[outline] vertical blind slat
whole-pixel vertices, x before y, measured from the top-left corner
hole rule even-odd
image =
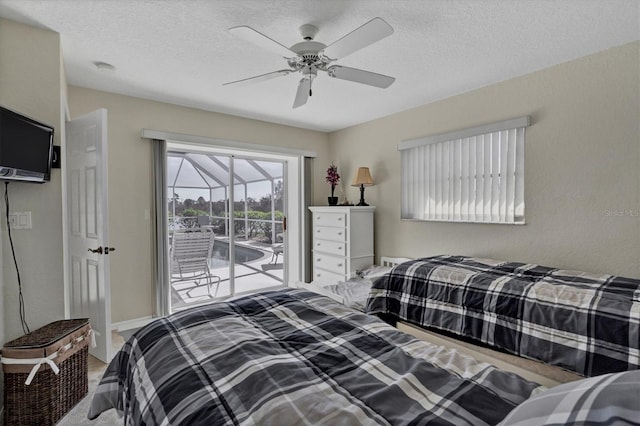
[[[424,152],[425,150],[423,146],[421,146],[419,152],[418,159],[414,173],[418,173],[418,182],[425,182],[425,170],[423,162],[425,156]],[[425,192],[425,190],[418,191],[417,205],[416,207],[417,209],[422,208],[425,204]]]
[[[475,144],[471,141],[471,137],[467,139],[468,145],[468,183],[469,187],[468,192],[469,196],[468,207],[468,221],[475,221],[475,212],[476,192],[475,188],[476,180],[475,182],[476,168],[475,158],[476,154],[476,148]]]
[[[422,185],[418,179],[416,179],[417,184],[414,190],[413,199],[411,203],[411,207],[415,215],[419,215],[419,204],[417,204],[418,196],[420,194]],[[420,169],[420,157],[416,156],[413,166],[411,169],[411,176],[414,176],[414,180],[416,173],[416,171]]]
[[[408,163],[407,158],[411,153],[407,151],[402,151],[401,154],[401,208],[402,216],[408,218],[413,218],[410,213],[409,207],[410,197],[408,197],[408,193],[409,189],[412,184],[408,181],[407,176]]]
[[[508,135],[508,131],[503,131],[499,133],[499,152],[500,160],[499,183],[499,222],[508,222],[506,218],[507,202],[506,196],[507,182],[508,179],[507,174],[507,169]]]
[[[475,159],[476,167],[476,201],[475,216],[477,221],[483,221],[483,199],[484,187],[484,145],[480,141],[480,137],[473,137],[475,147],[476,145],[477,155]]]
[[[469,141],[467,137],[461,140],[460,176],[461,188],[460,196],[461,200],[461,210],[459,219],[463,221],[469,221],[469,205],[470,201],[469,190]]]
[[[493,133],[490,135],[491,143],[491,190],[490,188],[491,196],[491,222],[499,222],[499,183],[500,179],[499,174],[500,161],[499,137],[499,133]]]
[[[483,216],[482,221],[489,222],[491,221],[491,187],[492,189],[491,180],[491,144],[490,135],[480,137],[482,138],[485,153],[484,158],[484,181],[483,204],[484,204],[483,211]]]
[[[454,146],[454,156],[452,157],[453,169],[453,190],[452,194],[453,202],[451,203],[453,208],[453,220],[460,220],[461,216],[461,141],[462,140],[458,139],[453,142]]]
[[[436,166],[436,145],[429,145],[430,176],[429,184],[431,197],[430,200],[429,219],[433,221],[436,217],[435,214],[437,207],[437,190],[436,183],[437,179]]]
[[[443,173],[444,175],[443,168],[444,168],[443,161],[443,146],[439,144],[436,148],[438,154],[437,155],[436,168],[437,172],[436,183],[436,200],[435,219],[439,220],[442,219],[442,213],[443,191]]]
[[[449,199],[449,172],[450,168],[449,155],[450,142],[448,142],[443,145],[442,160],[443,164],[441,176],[442,188],[441,219],[448,219]]]
[[[524,196],[524,172],[525,162],[524,158],[525,152],[525,127],[516,129],[516,168],[515,172],[516,176],[514,207],[516,221],[520,222],[524,222],[524,211],[525,207]]]
[[[515,221],[514,209],[515,187],[515,175],[516,157],[515,153],[516,131],[514,129],[508,131],[507,166],[507,176],[506,174],[507,182],[506,194],[507,208],[506,215],[508,223],[514,223]]]

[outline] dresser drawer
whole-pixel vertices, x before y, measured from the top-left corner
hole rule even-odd
[[[336,257],[315,252],[313,254],[313,261],[314,271],[317,271],[318,268],[328,271],[343,275],[346,274],[347,268],[347,259],[343,257]]]
[[[343,241],[332,241],[328,240],[316,239],[314,243],[313,250],[319,252],[327,253],[339,256],[345,256],[347,252],[346,247],[346,243]]]
[[[314,269],[313,277],[314,283],[321,283],[327,285],[346,281],[345,275],[338,274],[331,272],[319,269]]]
[[[346,229],[344,228],[331,227],[321,226],[314,226],[314,242],[318,239],[335,241],[342,242],[346,241]]]
[[[346,215],[343,213],[329,213],[323,212],[321,213],[315,213],[313,219],[314,225],[337,227],[346,227]]]

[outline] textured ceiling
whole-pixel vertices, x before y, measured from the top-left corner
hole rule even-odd
[[[639,39],[640,3],[636,0],[325,0],[55,0],[0,0],[0,16],[60,33],[67,76],[69,84],[323,131],[333,131],[441,99]],[[291,108],[300,75],[294,74],[248,86],[222,86],[222,83],[286,68],[285,59],[231,35],[226,29],[240,25],[248,25],[287,46],[301,41],[298,29],[301,24],[315,24],[320,30],[315,40],[329,44],[376,16],[383,17],[395,30],[394,34],[341,60],[338,64],[372,71],[396,77],[395,83],[386,90],[330,78],[323,74],[316,78],[312,97],[306,105],[295,110]],[[116,67],[115,72],[97,71],[94,61],[108,62]]]

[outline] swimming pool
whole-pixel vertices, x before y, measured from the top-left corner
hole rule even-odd
[[[219,268],[228,266],[229,256],[229,243],[226,241],[215,240],[212,253],[213,260],[211,258],[210,265],[211,268]],[[256,249],[236,244],[235,247],[235,264],[239,264],[246,263],[258,260],[266,256],[266,253]]]

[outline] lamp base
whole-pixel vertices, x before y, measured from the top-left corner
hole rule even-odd
[[[361,184],[360,187],[360,194],[361,192],[360,202],[355,206],[370,206],[365,202],[364,197],[364,185]]]

